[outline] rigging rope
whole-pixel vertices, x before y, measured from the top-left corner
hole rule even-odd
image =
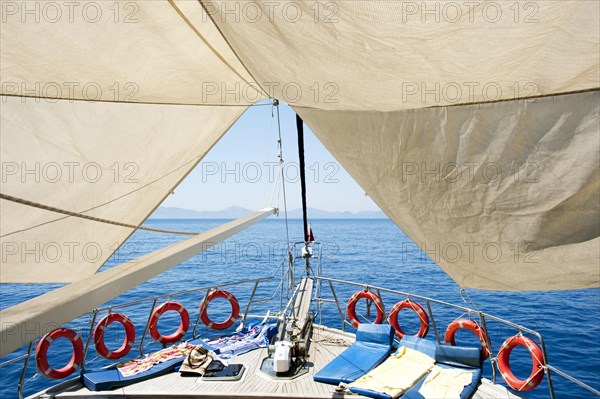
[[[200,162],[201,156],[197,156],[192,159],[187,161],[173,169],[151,181],[119,196],[111,199],[103,203],[96,205],[81,212],[80,213],[90,212],[91,211],[105,206],[140,191],[149,186],[176,172],[190,164],[194,164],[195,165]],[[8,233],[4,234],[0,237],[3,237],[37,228],[45,225],[63,220],[69,216],[60,217],[59,218],[47,221],[25,228]]]
[[[288,254],[289,255],[291,254],[288,223],[287,205],[285,185],[284,168],[283,169],[284,162],[282,152],[282,144],[281,127],[280,116],[279,101],[275,99],[273,104],[277,111],[278,138],[278,146],[279,154],[278,154],[280,166],[280,173],[283,196],[284,215],[286,230],[286,238]]]
[[[129,224],[91,216],[54,207],[35,202],[12,196],[6,194],[0,193],[0,199],[1,199],[36,208],[45,210],[70,216],[112,225],[131,228],[141,230],[171,234],[188,235],[196,235],[200,233],[194,232],[176,231],[145,227],[137,225]],[[15,231],[1,236],[2,237],[16,233]]]
[[[281,126],[279,102],[277,99],[274,99],[273,104],[277,111],[278,142],[278,155],[280,167],[279,170],[279,176],[278,181],[280,178],[283,195],[283,202],[286,237],[287,250],[288,274],[289,278],[288,287],[288,291],[290,290],[293,284],[293,255],[291,249],[289,234],[288,214],[287,209],[287,202],[285,184],[284,167],[284,163],[282,149],[282,143]],[[281,284],[280,313],[282,309],[283,289],[283,280],[284,276],[283,267],[282,268],[282,279]],[[277,198],[277,205],[279,200],[279,195]]]

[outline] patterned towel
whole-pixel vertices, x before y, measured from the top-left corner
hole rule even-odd
[[[186,342],[183,342],[178,345],[175,345],[147,355],[143,358],[139,359],[133,359],[124,363],[117,365],[117,368],[124,377],[127,377],[135,375],[150,369],[155,365],[175,358],[186,357],[195,346]]]
[[[249,328],[247,332],[239,333],[206,341],[207,344],[216,349],[218,349],[219,356],[224,359],[229,359],[233,356],[243,354],[255,349],[267,347],[269,343],[268,336],[269,328],[273,328],[268,325],[256,325]]]

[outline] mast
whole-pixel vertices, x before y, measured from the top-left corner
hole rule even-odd
[[[301,194],[303,217],[303,226],[304,238],[303,257],[305,258],[306,266],[306,273],[308,277],[310,274],[310,250],[308,246],[310,238],[309,236],[307,216],[306,193],[305,159],[304,158],[304,140],[303,121],[297,113],[296,116],[296,123],[298,134],[298,142],[299,162],[301,186]]]

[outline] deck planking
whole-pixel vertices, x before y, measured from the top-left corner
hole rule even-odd
[[[354,340],[354,335],[330,328],[315,325],[308,360],[311,365],[308,373],[293,380],[273,380],[259,370],[261,362],[267,355],[267,348],[249,352],[231,359],[230,363],[243,363],[246,369],[240,381],[225,381],[207,382],[198,377],[183,377],[178,373],[171,373],[122,388],[106,392],[91,392],[78,383],[60,393],[52,393],[57,398],[111,398],[118,397],[141,398],[172,398],[177,397],[211,399],[229,398],[233,399],[252,398],[277,399],[284,398],[342,398],[346,397],[365,398],[360,395],[343,395],[336,393],[334,385],[318,383],[313,380],[313,375],[347,348]],[[484,378],[472,398],[477,399],[519,399],[520,397],[509,392],[505,387],[495,384]]]

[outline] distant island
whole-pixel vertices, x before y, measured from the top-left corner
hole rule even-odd
[[[150,217],[150,219],[235,219],[249,214],[253,212],[252,210],[237,206],[233,206],[219,211],[199,211],[173,207],[159,207]],[[312,208],[308,208],[308,214],[311,219],[387,219],[387,217],[382,211],[361,211],[353,213],[348,211],[334,212]],[[302,219],[302,209],[295,209],[288,211],[288,218],[295,219]]]

